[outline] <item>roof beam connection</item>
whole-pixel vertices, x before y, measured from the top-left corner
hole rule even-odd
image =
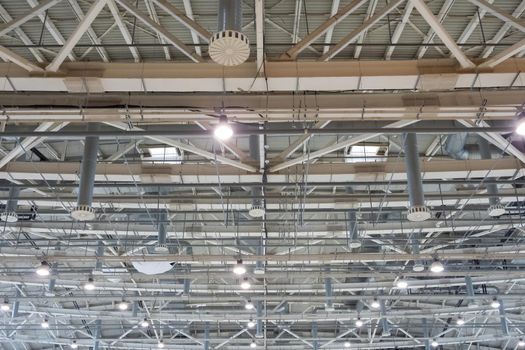
[[[133,39],[126,25],[123,21],[118,8],[114,0],[108,0],[107,4],[118,27],[127,45],[132,45],[133,43]],[[137,48],[132,46],[130,46],[129,49],[133,57],[135,62],[140,62],[141,58]]]
[[[191,32],[196,34],[202,39],[207,43],[213,34],[210,32],[194,20],[190,19],[184,12],[180,10],[167,1],[165,0],[151,0],[155,3],[163,10],[169,14],[190,30]]]
[[[19,17],[14,19],[7,23],[0,26],[0,36],[2,36],[21,26],[23,24],[30,20],[34,17],[38,15],[52,7],[58,3],[63,0],[44,0],[36,6],[31,9],[30,11]]]

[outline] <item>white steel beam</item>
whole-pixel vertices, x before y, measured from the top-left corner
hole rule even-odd
[[[119,27],[121,33],[127,45],[133,45],[133,39],[126,25],[123,21],[118,8],[114,0],[108,0],[108,6],[118,27]],[[137,48],[132,46],[129,47],[129,48],[135,62],[140,62],[141,58]]]
[[[42,68],[36,65],[25,58],[2,46],[0,46],[0,57],[5,60],[13,63],[29,72],[42,72],[43,70]]]
[[[512,26],[508,23],[505,23],[492,38],[488,43],[499,43],[505,36]],[[522,0],[521,2],[512,13],[512,17],[519,18],[525,10],[525,0]],[[481,57],[483,58],[487,58],[491,55],[495,48],[494,46],[489,46],[482,52]]]
[[[371,18],[373,15],[376,9],[378,0],[370,0],[367,11],[365,19],[365,21]],[[355,47],[354,54],[354,58],[357,59],[359,58],[363,47],[362,45],[359,45]],[[367,30],[364,30],[359,36],[357,40],[357,44],[362,44],[367,33]]]
[[[265,18],[265,22],[269,24],[275,28],[287,34],[293,39],[294,36],[292,32],[288,31],[288,30],[272,20],[271,18],[267,17]],[[307,49],[314,53],[319,54],[319,51],[313,47],[309,46],[308,45]],[[299,41],[303,39],[299,37]]]
[[[61,65],[65,59],[84,34],[88,29],[94,19],[95,19],[107,2],[107,0],[97,0],[91,7],[85,16],[81,21],[75,30],[70,36],[66,42],[52,62],[45,68],[49,71],[54,72],[58,71]]]
[[[276,172],[301,163],[308,162],[333,152],[356,144],[381,135],[380,131],[379,133],[369,134],[364,134],[359,136],[351,137],[350,139],[340,142],[338,142],[320,150],[316,151],[288,161],[275,165],[270,168],[270,172]],[[411,121],[400,121],[393,123],[389,124],[384,127],[393,128],[401,128],[413,124],[417,122],[415,119]]]
[[[440,22],[434,15],[430,9],[423,0],[410,0],[421,15],[451,52],[458,61],[463,68],[473,68],[476,66],[474,64],[465,54],[459,47]]]
[[[20,39],[24,45],[33,46],[34,44],[24,31],[20,28],[15,28],[14,31]],[[37,62],[42,63],[46,61],[44,57],[41,53],[37,48],[30,47],[29,50],[35,58]],[[4,7],[0,5],[0,15],[5,23],[12,21],[13,19]]]
[[[362,5],[369,0],[353,0],[352,2],[340,9],[337,13],[322,24],[305,37],[299,42],[282,55],[281,54],[281,59],[295,59],[304,49],[308,47],[316,40],[334,26],[339,23],[348,16],[354,12]]]
[[[498,18],[504,22],[514,27],[523,32],[525,32],[525,22],[503,11],[497,7],[490,3],[484,0],[468,0],[468,1],[486,11],[490,12],[494,16]]]
[[[446,0],[440,10],[437,16],[437,19],[441,25],[448,14],[452,6],[455,2],[455,0]],[[424,44],[428,44],[432,43],[436,33],[431,26],[425,37],[422,42]],[[421,46],[418,50],[417,57],[418,59],[422,59],[430,46]]]
[[[338,44],[332,47],[329,51],[322,55],[319,61],[327,61],[334,57],[351,43],[358,39],[361,34],[376,24],[398,6],[406,0],[393,0],[387,5],[380,10],[379,10],[377,14],[364,21],[362,25],[352,31],[340,40]]]
[[[478,66],[481,68],[493,68],[501,63],[525,50],[525,39],[520,41],[502,51],[490,58],[485,61]]]
[[[64,45],[66,39],[62,35],[54,23],[53,20],[47,17],[41,12],[38,16],[41,22],[42,22],[53,38],[59,45]],[[29,5],[33,7],[39,6],[37,0],[26,0]],[[72,52],[67,57],[72,61],[77,61],[75,56]]]
[[[152,20],[156,23],[160,25],[160,21],[157,15],[157,13],[155,7],[152,2],[152,0],[144,0],[145,5],[149,15]],[[161,35],[157,32],[155,32],[156,35],[160,43],[163,44],[163,48],[165,59],[169,61],[171,60],[171,56],[169,48],[166,46],[164,44],[166,44],[166,41],[162,35]]]
[[[0,26],[0,36],[4,35],[19,27],[39,14],[47,10],[61,1],[62,0],[45,0],[38,5],[34,7],[30,11],[19,17],[7,23]]]
[[[332,0],[332,4],[330,16],[334,16],[338,11],[339,10],[340,0]],[[325,35],[325,39],[324,40],[325,44],[329,44],[331,43],[332,36],[333,34],[334,26],[331,26],[328,30]],[[329,50],[330,46],[326,45],[323,49],[323,53],[325,53]]]
[[[390,40],[392,44],[396,44],[399,40],[404,29],[412,13],[414,6],[412,2],[408,0],[401,20],[396,27],[394,31]],[[390,60],[396,46],[392,45],[387,48],[385,55],[385,60]]]
[[[265,3],[265,0],[255,0],[255,14],[256,36],[256,56],[257,70],[261,76],[264,76],[265,63],[264,32]]]
[[[194,146],[177,141],[166,137],[156,136],[146,136],[146,138],[169,145],[183,150],[188,152],[193,153],[208,159],[214,160],[220,163],[228,165],[247,171],[252,172],[256,172],[257,168],[253,166],[249,165],[224,157],[215,154],[198,148]],[[106,122],[105,124],[109,125],[122,130],[129,130],[127,123],[117,122]],[[134,130],[143,130],[138,128],[134,128]]]
[[[176,37],[165,28],[139,11],[138,9],[127,0],[116,0],[119,4],[153,30],[164,38],[168,42],[178,49],[185,55],[193,61],[197,63],[200,62],[204,62],[203,58],[192,52],[192,50]]]
[[[186,15],[189,19],[194,20],[193,12],[191,2],[191,0],[183,0],[183,4],[185,12]],[[196,53],[200,56],[202,56],[202,51],[200,46],[199,45],[200,42],[199,37],[194,31],[191,31],[192,40],[195,45],[197,45],[195,48]]]
[[[479,11],[479,16],[475,14],[474,14],[471,20],[462,33],[457,41],[458,44],[462,44],[466,43],[474,31],[480,23],[480,20],[482,20],[486,14],[488,12],[484,9],[481,9],[481,11]],[[495,1],[493,0],[488,0],[489,3],[493,3]]]
[[[151,0],[155,3],[163,10],[179,21],[182,24],[186,27],[192,32],[197,34],[206,42],[208,42],[212,35],[208,30],[195,21],[186,16],[183,11],[180,10],[167,1],[165,0]]]
[[[306,142],[313,137],[312,133],[307,135],[304,135],[300,137],[295,141],[291,144],[284,150],[272,159],[274,160],[284,160],[291,156],[295,152]],[[312,129],[322,129],[328,125],[331,121],[320,121],[314,125]]]
[[[295,44],[298,42],[298,39],[300,27],[300,20],[302,12],[303,2],[303,0],[295,0],[295,8],[294,15],[292,43]]]
[[[92,43],[97,46],[95,48],[101,58],[105,62],[110,62],[108,54],[105,48],[100,46],[101,42],[98,37],[98,36],[89,24],[87,27],[86,33]],[[82,9],[76,0],[68,0],[71,7],[75,13],[78,19],[82,22],[85,17],[85,15]],[[108,0],[104,1],[107,3]]]

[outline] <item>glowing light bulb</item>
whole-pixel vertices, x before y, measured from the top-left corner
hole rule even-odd
[[[164,340],[160,340],[158,343],[158,348],[164,348],[165,346],[164,342],[162,341]]]
[[[257,346],[257,345],[255,341],[252,341],[251,345],[250,343],[250,348],[256,348]]]
[[[37,275],[42,276],[40,277],[45,277],[50,275],[50,268],[49,264],[46,261],[42,261],[40,265],[36,270]]]
[[[76,341],[74,340],[71,344],[71,346],[70,344],[71,349],[77,349],[78,347],[78,345]]]
[[[144,318],[144,319],[141,323],[141,327],[144,328],[145,328],[149,327],[149,323],[147,319],[148,318]]]
[[[129,305],[126,301],[121,301],[118,305],[119,310],[124,311],[128,309]]]
[[[255,323],[253,319],[251,317],[247,323],[247,328],[251,329],[255,327]]]
[[[373,298],[375,299],[371,302],[370,306],[375,309],[379,308],[380,306],[380,304],[378,300],[376,299],[378,298]]]
[[[87,291],[91,291],[95,290],[96,287],[94,281],[92,277],[89,277],[87,281],[84,285],[84,289]]]
[[[491,305],[491,307],[495,309],[499,308],[501,304],[500,304],[499,300],[495,297],[494,297],[490,305]]]
[[[430,271],[434,273],[440,273],[444,271],[444,267],[442,263],[438,260],[436,260],[431,264]]]
[[[225,141],[229,139],[233,136],[233,132],[234,133],[232,128],[229,124],[226,116],[220,116],[219,122],[217,126],[215,127],[214,131],[214,135],[218,140]]]
[[[50,325],[49,324],[48,320],[46,319],[45,318],[41,324],[41,327],[45,329],[49,328]]]
[[[403,279],[399,279],[396,284],[397,288],[402,289],[406,289],[408,287],[408,283],[407,281]]]
[[[234,274],[238,275],[242,275],[246,273],[246,268],[243,264],[243,261],[240,259],[239,259],[233,269]]]
[[[240,285],[241,289],[246,290],[250,289],[251,288],[251,284],[246,276],[241,283]]]
[[[431,343],[431,346],[435,348],[439,346],[439,343],[435,340],[437,339],[433,339]]]
[[[359,328],[363,326],[363,322],[359,316],[355,322],[355,326]]]
[[[465,320],[460,316],[459,316],[456,321],[456,324],[460,326],[464,325],[465,324]]]

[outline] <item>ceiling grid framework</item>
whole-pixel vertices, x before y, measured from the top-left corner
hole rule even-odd
[[[525,348],[525,58],[524,0],[0,0],[0,185],[0,346],[7,350],[90,349],[285,350],[398,349],[487,350]]]

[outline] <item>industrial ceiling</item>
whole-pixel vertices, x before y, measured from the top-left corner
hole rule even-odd
[[[525,168],[525,20],[525,0],[0,0],[0,213],[0,345],[4,350],[85,349],[169,349],[238,350],[251,348],[272,350],[373,349],[525,349]]]

